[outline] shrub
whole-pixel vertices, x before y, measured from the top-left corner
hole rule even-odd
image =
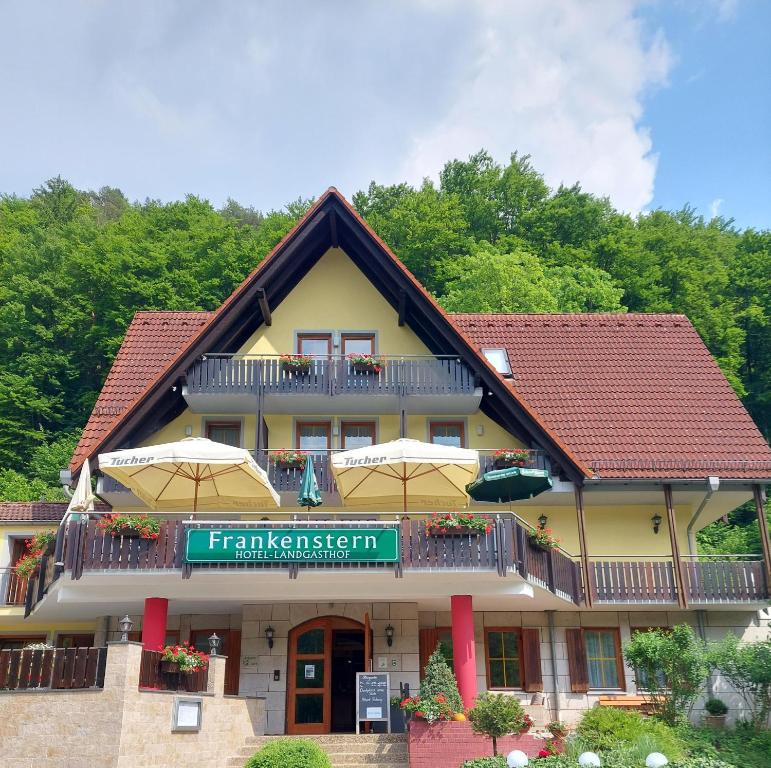
[[[726,714],[728,710],[727,705],[722,700],[715,698],[709,698],[705,703],[705,709],[709,715],[716,716],[721,716]]]
[[[711,644],[708,655],[710,661],[741,695],[748,707],[752,723],[765,725],[771,712],[771,640],[765,640],[753,643],[741,643],[735,635],[729,633],[721,641]]]
[[[576,730],[577,737],[584,748],[593,751],[611,751],[621,749],[662,752],[671,760],[683,757],[685,752],[683,741],[675,730],[663,722],[654,718],[646,718],[635,711],[595,706],[584,714]]]
[[[447,704],[452,712],[463,712],[464,708],[455,677],[445,658],[442,645],[440,642],[431,655],[425,668],[425,675],[419,689],[419,698],[423,700],[434,700],[440,695],[444,697]]]
[[[247,761],[245,768],[331,768],[331,763],[328,756],[314,741],[288,738],[272,741],[264,746]]]
[[[470,759],[461,764],[461,768],[507,768],[506,756],[501,755],[492,756]]]
[[[657,629],[636,633],[624,648],[624,658],[638,673],[637,685],[652,699],[656,714],[672,726],[686,719],[709,673],[709,667],[705,646],[695,635],[691,627],[681,623],[670,630]],[[663,689],[660,684],[661,679],[666,679],[668,689]]]
[[[497,755],[497,738],[502,736],[520,731],[525,723],[525,712],[517,700],[511,696],[484,692],[476,699],[475,706],[469,711],[468,716],[474,731],[492,737],[493,755]]]

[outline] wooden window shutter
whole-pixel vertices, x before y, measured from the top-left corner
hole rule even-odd
[[[238,695],[239,689],[241,658],[241,630],[230,630],[228,641],[228,657],[225,664],[225,672],[224,695]]]
[[[543,691],[543,685],[540,648],[540,636],[538,628],[524,628],[521,635],[522,641],[523,674],[524,684],[524,690],[530,692]]]
[[[435,628],[425,628],[419,630],[419,653],[420,679],[424,678],[424,670],[428,662],[430,656],[436,648],[439,641],[439,630]]]
[[[589,690],[588,669],[584,639],[583,630],[579,628],[570,628],[566,630],[568,662],[571,685],[571,691],[585,693]]]

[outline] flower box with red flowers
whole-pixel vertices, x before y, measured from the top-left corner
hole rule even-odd
[[[14,566],[14,571],[19,579],[28,579],[34,576],[38,571],[41,562],[42,554],[38,552],[34,553],[29,552],[20,557]]]
[[[367,354],[350,354],[347,358],[351,365],[352,370],[356,373],[365,374],[380,374],[383,367],[383,362],[381,358]]]
[[[280,365],[283,372],[292,374],[297,376],[308,375],[311,370],[313,362],[313,357],[305,355],[293,355],[285,354],[280,356]]]
[[[160,670],[166,673],[193,673],[207,668],[209,664],[209,656],[191,646],[188,642],[176,645],[169,645],[161,647]]]
[[[530,460],[530,451],[525,449],[499,449],[493,453],[493,465],[495,469],[503,469],[513,467],[526,467]]]
[[[450,512],[448,513],[434,513],[425,526],[426,533],[430,535],[472,535],[489,534],[493,528],[493,521],[488,517],[466,513]]]
[[[542,528],[531,528],[528,535],[530,544],[535,548],[545,551],[558,548],[560,540],[552,535],[552,530],[549,526]]]
[[[304,469],[308,458],[304,452],[289,450],[281,450],[271,454],[271,462],[281,469]]]
[[[451,721],[455,713],[448,703],[445,695],[440,693],[430,697],[408,697],[402,701],[400,705],[403,710],[413,714],[416,718],[425,720],[430,723],[436,722],[442,720]]]
[[[160,533],[160,524],[157,519],[145,514],[107,514],[102,517],[97,524],[98,528],[113,537],[138,538],[149,540],[156,540]]]

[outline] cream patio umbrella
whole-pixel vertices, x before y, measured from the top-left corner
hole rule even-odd
[[[469,499],[465,486],[476,478],[479,470],[479,459],[477,451],[401,438],[390,442],[332,454],[332,470],[343,502],[350,505],[401,504],[406,513],[409,504],[438,507],[450,507],[467,506]]]
[[[280,506],[279,496],[270,483],[266,473],[256,462],[247,450],[226,445],[203,438],[187,438],[177,442],[99,454],[99,467],[102,472],[113,477],[129,489],[152,509],[166,511],[186,511],[245,510],[274,508]]]

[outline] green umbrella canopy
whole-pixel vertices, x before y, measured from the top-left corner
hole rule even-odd
[[[322,505],[322,500],[315,474],[312,456],[309,453],[306,458],[306,462],[301,481],[298,498],[298,505],[304,507],[316,507]]]
[[[465,487],[472,500],[503,503],[531,498],[552,487],[552,480],[547,470],[514,467],[496,470],[485,473],[475,481]]]

